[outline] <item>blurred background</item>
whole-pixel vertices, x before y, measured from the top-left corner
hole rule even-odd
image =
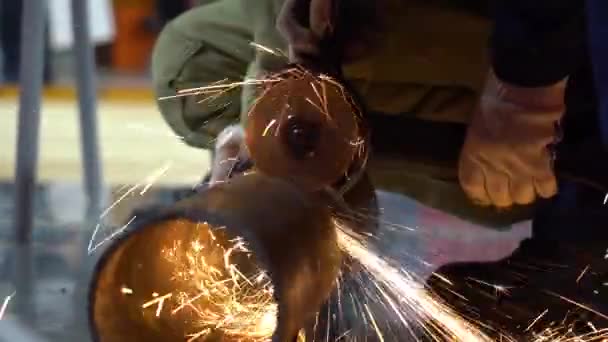
[[[97,132],[81,130],[73,30],[71,0],[48,0],[44,15],[44,50],[43,87],[40,111],[39,156],[34,167],[36,175],[32,201],[33,209],[32,238],[20,241],[16,221],[18,195],[15,184],[17,159],[19,102],[27,85],[20,84],[19,71],[27,69],[27,56],[21,56],[23,0],[0,0],[0,329],[0,341],[89,341],[86,313],[86,290],[95,256],[89,256],[88,250],[102,244],[119,228],[128,222],[133,208],[153,203],[172,203],[180,192],[187,191],[200,182],[209,169],[209,154],[189,147],[175,137],[157,110],[150,79],[150,56],[158,33],[169,20],[189,9],[209,1],[175,0],[88,0],[90,39],[94,48],[96,98],[89,99],[96,109],[90,113],[97,126]],[[482,229],[439,213],[397,194],[380,194],[380,205],[385,211],[386,219],[400,224],[424,227],[431,239],[403,241],[393,248],[423,255],[426,261],[440,264],[448,260],[497,259],[510,253],[529,232],[528,224],[504,233]],[[98,171],[101,215],[88,207],[83,156],[83,136],[96,136],[95,142],[100,161]],[[483,251],[467,248],[474,243],[485,247]],[[448,225],[452,229],[440,230]]]
[[[15,241],[15,179],[17,152],[19,97],[23,90],[19,82],[19,72],[22,62],[28,60],[21,55],[23,0],[0,0],[0,316],[0,341],[89,341],[86,317],[86,288],[94,258],[86,253],[98,222],[87,218],[87,204],[81,147],[81,132],[79,113],[71,0],[41,1],[47,4],[44,15],[44,83],[40,114],[39,151],[36,183],[33,200],[33,229],[30,249],[24,253]],[[167,21],[203,1],[175,0],[88,0],[89,30],[95,61],[97,141],[102,185],[103,209],[123,198],[104,219],[104,227],[98,227],[93,244],[103,241],[111,232],[105,225],[120,227],[134,206],[144,206],[146,202],[173,201],[173,193],[182,188],[188,189],[201,180],[208,168],[209,158],[204,151],[189,148],[175,137],[158,112],[150,82],[149,63],[156,36]],[[156,174],[155,185],[142,195],[125,196],[130,187]],[[31,273],[22,274],[28,267]]]

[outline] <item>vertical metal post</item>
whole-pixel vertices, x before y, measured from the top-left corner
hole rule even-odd
[[[76,69],[76,81],[77,85],[80,116],[81,149],[84,177],[84,185],[88,200],[88,215],[100,214],[102,203],[102,169],[100,163],[98,141],[96,84],[96,72],[93,46],[91,42],[89,16],[89,1],[77,0],[72,0],[72,16]]]
[[[39,135],[41,100],[43,80],[43,71],[45,8],[42,0],[24,0],[22,28],[20,75],[20,95],[18,125],[17,160],[16,166],[15,221],[16,239],[19,244],[26,244],[30,242],[33,219],[33,199],[36,181],[37,166],[39,147]]]
[[[6,72],[5,67],[5,48],[6,44],[3,39],[2,36],[5,29],[5,28],[0,21],[0,84],[5,82],[5,77]],[[6,11],[4,8],[4,1],[0,0],[0,18],[5,18],[7,14],[5,13]]]
[[[33,210],[39,149],[39,135],[41,100],[43,80],[44,50],[44,31],[46,2],[42,0],[23,0],[20,76],[20,95],[18,124],[17,161],[16,165],[14,226],[17,251],[17,283],[19,294],[15,298],[18,308],[22,314],[30,316],[32,288],[31,246],[33,219]]]

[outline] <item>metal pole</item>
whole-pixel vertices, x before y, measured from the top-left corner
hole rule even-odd
[[[71,0],[72,26],[74,37],[75,67],[76,81],[78,93],[80,125],[81,155],[83,165],[84,187],[88,202],[85,223],[93,228],[99,219],[103,204],[103,192],[102,169],[99,155],[97,118],[96,71],[93,45],[91,41],[89,17],[89,1],[81,0]],[[85,308],[82,304],[86,297],[87,286],[81,286],[75,290],[73,298],[76,315],[74,323],[80,326],[86,326],[88,317]],[[82,262],[78,276],[80,282],[88,278],[90,270],[90,263]],[[81,234],[82,244],[82,252],[86,254],[90,232],[84,230]]]
[[[35,192],[37,164],[39,149],[39,136],[41,97],[43,81],[44,47],[45,1],[40,0],[23,0],[20,76],[20,95],[18,125],[17,158],[16,166],[14,227],[18,253],[17,261],[18,273],[16,278],[19,294],[16,298],[18,309],[25,315],[30,316],[31,305],[28,304],[31,299],[32,280],[31,267],[29,255],[32,235],[33,215],[33,200]]]
[[[15,174],[16,178],[15,228],[17,243],[26,244],[30,243],[33,219],[32,208],[35,187],[39,145],[39,136],[41,97],[43,81],[44,29],[45,19],[43,2],[39,0],[24,0],[23,7],[20,76],[20,96],[18,126],[17,159]]]
[[[97,114],[96,77],[94,51],[90,35],[88,1],[78,0],[72,0],[72,20],[74,37],[76,64],[76,77],[80,115],[81,148],[84,176],[84,184],[88,200],[88,215],[100,214],[102,203],[102,169],[100,163],[98,143]]]

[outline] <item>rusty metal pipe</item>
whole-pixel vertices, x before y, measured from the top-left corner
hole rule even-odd
[[[196,239],[201,232],[201,225],[208,227],[225,227],[225,242],[234,237],[241,237],[248,244],[257,264],[267,272],[274,288],[274,295],[278,308],[277,326],[271,339],[275,342],[292,342],[302,328],[314,317],[333,289],[341,262],[328,198],[319,193],[304,192],[290,183],[265,176],[258,172],[237,177],[179,202],[173,206],[136,213],[137,217],[127,230],[104,253],[96,267],[90,290],[90,318],[92,334],[95,341],[170,341],[183,339],[193,328],[187,320],[177,322],[170,316],[155,317],[142,313],[142,303],[150,299],[150,292],[161,293],[172,290],[170,265],[162,260],[160,249],[177,241]],[[133,292],[128,296],[121,292],[122,286],[129,286]],[[246,260],[240,266],[251,267]]]

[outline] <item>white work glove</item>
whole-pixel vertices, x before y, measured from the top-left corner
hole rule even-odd
[[[211,175],[209,182],[211,186],[226,181],[234,172],[239,163],[246,162],[249,158],[249,154],[245,142],[245,134],[242,126],[239,125],[227,126],[218,136],[215,146],[215,155],[212,162]]]
[[[459,178],[461,186],[471,199],[481,205],[492,205],[505,208],[517,203],[523,205],[533,203],[537,196],[548,199],[557,193],[557,184],[553,169],[553,155],[549,147],[558,140],[558,124],[564,112],[564,104],[565,80],[548,87],[529,88],[513,86],[500,81],[492,72],[488,78],[483,94],[469,126],[459,162]]]

